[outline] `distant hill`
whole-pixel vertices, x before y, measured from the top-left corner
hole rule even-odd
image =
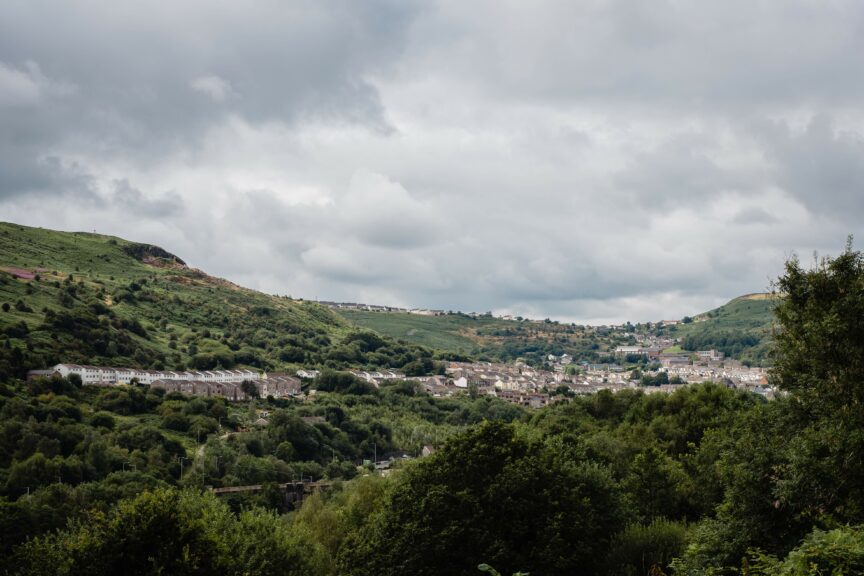
[[[357,330],[335,313],[315,303],[274,296],[247,289],[187,266],[184,261],[164,248],[97,234],[60,232],[0,222],[0,358],[0,378],[20,374],[26,369],[61,362],[104,364],[160,369],[253,367],[261,369],[288,368],[299,364],[335,367],[357,366],[406,367],[422,372],[431,366],[431,352]]]
[[[682,347],[687,350],[714,349],[722,350],[729,356],[756,364],[763,364],[769,361],[768,355],[771,343],[771,330],[774,317],[774,310],[778,297],[772,294],[758,293],[741,296],[713,310],[697,315],[689,322],[677,325],[672,333],[683,340]]]
[[[547,354],[569,354],[581,360],[604,361],[607,353],[618,345],[634,343],[621,336],[623,332],[644,330],[644,325],[617,330],[546,321],[509,320],[483,315],[475,316],[457,313],[429,316],[408,313],[339,309],[338,314],[353,324],[403,341],[430,347],[456,355],[470,355],[487,359],[508,360],[522,359],[535,363],[542,362]],[[700,314],[677,325],[664,328],[660,332],[683,339],[683,348],[687,350],[722,349],[728,356],[756,364],[767,364],[775,297],[769,294],[751,294],[736,298],[719,308]]]
[[[620,342],[614,338],[614,331],[570,324],[549,320],[541,321],[520,319],[507,320],[487,315],[472,315],[461,313],[451,313],[435,316],[427,316],[402,312],[383,312],[352,310],[338,310],[339,314],[354,325],[372,330],[403,341],[432,347],[455,357],[470,355],[481,359],[507,361],[523,360],[533,364],[541,364],[549,354],[561,355],[566,353],[579,359],[589,361],[603,361],[606,353],[613,349]]]

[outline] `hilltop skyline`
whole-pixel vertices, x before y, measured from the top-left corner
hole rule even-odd
[[[311,299],[484,312],[585,323],[622,323],[677,318],[711,309],[739,295],[767,290],[789,256],[840,252],[848,234],[860,235],[864,204],[864,85],[857,56],[864,51],[864,6],[851,1],[696,4],[656,3],[649,10],[634,2],[559,3],[333,2],[235,4],[227,2],[152,3],[146,12],[102,2],[85,4],[9,2],[0,25],[0,219],[53,229],[93,231],[160,245],[199,268],[250,288]]]

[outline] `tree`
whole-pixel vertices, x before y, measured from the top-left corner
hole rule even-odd
[[[584,460],[555,438],[543,443],[518,437],[515,426],[496,422],[486,422],[449,441],[441,450],[405,470],[378,514],[343,546],[339,572],[359,575],[415,574],[419,575],[476,574],[478,564],[488,562],[507,574],[520,570],[549,575],[599,572],[610,538],[623,527],[623,506],[607,469]]]
[[[259,509],[246,511],[235,517],[226,504],[211,495],[165,489],[144,492],[132,500],[123,501],[108,514],[94,513],[85,522],[75,523],[65,530],[31,540],[18,551],[16,574],[87,574],[95,576],[121,574],[130,576],[164,574],[195,575],[222,574],[228,575],[255,574],[264,576],[309,574],[312,568],[305,550],[311,543],[302,543],[285,520]]]
[[[655,447],[650,447],[635,456],[630,468],[630,472],[623,483],[628,494],[632,497],[634,506],[639,512],[641,521],[648,523],[654,518],[663,517],[678,519],[684,515],[689,480],[680,463],[676,462]]]
[[[864,322],[864,255],[852,249],[850,241],[840,256],[824,258],[805,270],[796,257],[786,262],[785,273],[775,284],[779,297],[775,312],[773,382],[790,394],[742,415],[729,432],[717,466],[726,494],[715,519],[703,521],[695,531],[682,561],[719,566],[739,565],[748,547],[757,546],[771,555],[786,555],[814,526],[824,528],[864,522]]]
[[[260,393],[255,383],[249,380],[244,380],[241,384],[241,389],[248,397],[253,398],[260,398]]]
[[[859,527],[842,527],[829,531],[815,530],[805,538],[801,545],[789,553],[783,562],[775,557],[758,552],[753,555],[752,574],[780,574],[786,576],[809,576],[814,574],[839,575],[864,573],[864,528]]]
[[[781,298],[775,311],[779,326],[775,331],[776,349],[773,376],[780,387],[794,393],[815,415],[826,416],[850,415],[854,412],[859,417],[864,406],[864,292],[864,255],[851,249],[851,237],[843,253],[835,258],[826,257],[809,270],[804,270],[796,257],[786,263],[785,274],[776,283]]]

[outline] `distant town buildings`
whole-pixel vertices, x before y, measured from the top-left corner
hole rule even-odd
[[[58,364],[50,369],[44,370],[31,370],[27,376],[29,381],[35,378],[49,378],[56,375],[66,378],[73,374],[77,375],[81,378],[82,384],[102,386],[127,385],[137,383],[163,389],[167,392],[177,392],[193,395],[222,397],[232,401],[246,400],[249,394],[242,384],[247,381],[253,384],[258,396],[280,398],[299,395],[301,390],[301,379],[286,373],[260,373],[250,370],[176,371],[160,371],[72,364]]]
[[[360,303],[323,301],[318,301],[319,304],[326,306],[332,309],[368,311],[379,312],[391,312],[406,313],[427,316],[437,316],[446,314],[444,310],[422,309],[411,309],[389,306],[376,305]]]
[[[577,363],[567,354],[546,356],[548,370],[530,366],[523,363],[450,362],[443,375],[411,377],[394,370],[362,371],[352,370],[351,374],[377,387],[396,381],[413,381],[433,397],[443,397],[467,393],[492,396],[520,406],[541,407],[574,395],[590,394],[602,390],[643,389],[646,393],[671,392],[683,385],[712,381],[722,383],[730,387],[750,390],[770,398],[774,392],[767,380],[767,369],[746,367],[715,350],[659,354],[656,345],[646,346],[618,346],[616,354],[645,354],[652,358],[652,365],[642,365],[639,371],[626,370],[614,362],[597,364]],[[101,386],[128,385],[136,382],[171,392],[241,401],[253,396],[283,398],[300,396],[302,381],[316,378],[320,373],[313,369],[301,369],[292,374],[276,372],[260,373],[251,370],[161,371],[69,364],[59,364],[47,370],[33,370],[28,373],[28,379],[77,374],[84,384]],[[659,386],[640,386],[642,376],[655,376],[665,371],[672,383]]]
[[[56,373],[65,378],[72,374],[77,374],[81,379],[83,384],[101,385],[124,384],[129,384],[135,381],[142,384],[151,384],[158,380],[196,381],[212,383],[240,383],[246,380],[256,380],[262,377],[259,373],[251,370],[178,371],[160,371],[129,368],[104,367],[87,365],[69,364],[58,364],[48,370],[36,370],[28,372],[28,378],[50,376]]]

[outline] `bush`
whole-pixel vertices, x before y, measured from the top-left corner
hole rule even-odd
[[[607,562],[608,566],[607,572],[611,576],[640,576],[652,573],[657,568],[668,573],[669,562],[682,553],[685,541],[686,529],[685,524],[658,518],[649,524],[632,524],[614,538],[611,544]]]
[[[91,418],[90,421],[91,426],[104,428],[109,430],[113,430],[115,425],[115,420],[114,416],[107,412],[103,411],[96,412]]]
[[[366,382],[347,372],[328,371],[324,371],[315,380],[314,386],[317,390],[350,394],[356,394],[360,395],[373,393],[376,389]]]
[[[840,576],[856,574],[864,574],[864,526],[849,526],[829,531],[815,530],[807,536],[800,546],[790,552],[784,561],[779,561],[774,557],[755,552],[753,554],[751,575],[801,576],[822,575]]]
[[[162,418],[162,427],[171,430],[182,432],[186,432],[190,426],[190,421],[188,417],[179,413],[171,413]]]

